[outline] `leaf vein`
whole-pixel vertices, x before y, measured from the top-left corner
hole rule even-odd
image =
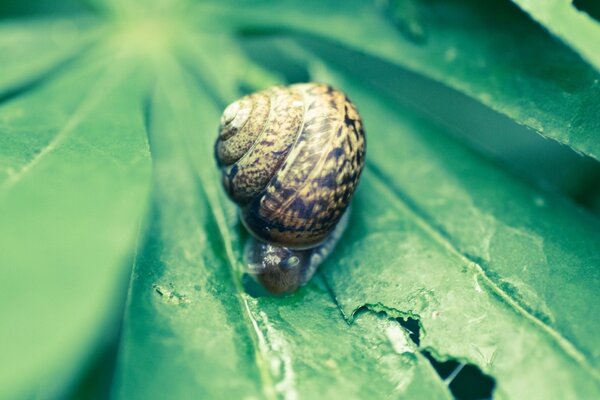
[[[570,341],[553,328],[538,318],[496,284],[479,263],[470,256],[463,253],[444,230],[423,211],[417,207],[413,200],[395,185],[390,186],[391,179],[387,179],[385,173],[371,160],[367,165],[368,170],[372,172],[375,184],[382,190],[390,193],[391,197],[398,206],[413,215],[415,221],[428,235],[445,248],[460,258],[465,264],[474,268],[489,288],[509,305],[515,311],[537,326],[554,340],[564,352],[584,367],[590,370],[595,379],[600,380],[600,373],[588,361],[583,353]]]
[[[62,129],[29,161],[7,179],[3,186],[3,190],[8,190],[20,181],[38,165],[45,157],[56,149],[71,133],[95,108],[117,83],[123,75],[121,72],[116,79],[109,73],[104,76],[92,89],[89,94],[66,122]],[[110,85],[111,80],[108,78],[113,78]]]

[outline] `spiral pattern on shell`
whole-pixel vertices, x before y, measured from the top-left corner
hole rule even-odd
[[[268,242],[293,248],[308,248],[321,243],[334,228],[346,209],[357,185],[364,165],[365,151],[365,138],[361,119],[355,107],[345,94],[325,84],[309,83],[275,87],[245,96],[228,106],[223,113],[219,135],[215,147],[216,156],[222,172],[223,184],[229,196],[240,206],[242,219],[245,225],[254,236]]]

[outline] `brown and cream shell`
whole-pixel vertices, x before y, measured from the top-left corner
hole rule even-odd
[[[224,187],[232,200],[240,206],[243,223],[253,235],[267,242],[295,248],[308,248],[323,242],[339,221],[347,207],[356,187],[363,168],[365,156],[365,139],[361,120],[355,107],[345,94],[325,84],[310,83],[275,87],[243,97],[227,107],[223,114],[216,149],[217,162],[221,168]]]

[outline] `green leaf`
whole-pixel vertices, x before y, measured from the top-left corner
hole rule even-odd
[[[171,67],[163,70],[151,109],[151,141],[156,173],[155,211],[148,239],[139,255],[135,268],[116,389],[117,398],[149,398],[167,389],[168,395],[179,398],[199,395],[210,398],[222,396],[224,392],[233,397],[255,396],[264,398],[319,396],[382,397],[392,392],[429,393],[429,398],[448,398],[448,394],[429,364],[408,343],[406,334],[397,323],[371,315],[349,328],[323,284],[314,283],[297,297],[285,299],[254,299],[244,292],[240,282],[240,228],[234,209],[223,196],[217,172],[212,163],[212,135],[205,121],[218,121],[219,111],[206,93],[188,86],[194,80]],[[395,350],[390,334],[407,349],[399,354]],[[337,343],[322,347],[334,337]],[[200,127],[200,135],[189,127]]]
[[[35,20],[17,23],[5,23],[0,25],[0,65],[2,65],[2,74],[0,74],[0,97],[4,97],[15,91],[22,90],[23,86],[30,85],[45,78],[49,74],[61,68],[65,68],[68,61],[81,50],[99,33],[93,28],[90,20],[58,19],[54,20]],[[28,60],[24,64],[23,60]]]
[[[600,74],[576,54],[538,27],[514,5],[506,1],[492,3],[469,0],[436,0],[427,2],[403,0],[376,3],[386,5],[377,7],[365,2],[347,1],[342,9],[336,2],[310,1],[268,2],[237,7],[235,13],[230,13],[228,8],[212,11],[248,33],[256,31],[293,34],[338,43],[359,52],[366,53],[439,81],[470,96],[545,136],[556,140],[600,160],[600,145],[596,134],[600,129]],[[591,43],[598,42],[590,28],[590,35],[585,43],[588,54],[599,54]],[[392,89],[395,84],[393,77],[371,77],[381,79]],[[575,27],[573,18],[567,19],[562,26]],[[547,9],[544,1],[538,9]]]
[[[50,47],[42,22],[4,28],[27,41],[2,41],[9,78],[0,78],[0,283],[1,347],[0,398],[63,397],[81,378],[81,370],[101,348],[106,330],[113,330],[127,296],[111,390],[114,398],[440,398],[460,398],[461,367],[484,377],[461,386],[476,391],[478,381],[491,385],[478,397],[513,398],[600,398],[599,324],[588,311],[600,302],[600,222],[561,195],[536,188],[461,143],[429,113],[422,115],[386,95],[396,89],[395,72],[401,66],[455,87],[521,123],[542,126],[545,134],[598,157],[597,73],[509,2],[485,5],[470,1],[403,3],[264,2],[220,4],[153,0],[143,10],[134,2],[97,2],[104,15],[95,20],[73,18],[76,34],[65,33]],[[368,131],[367,166],[353,204],[350,228],[315,278],[294,295],[274,298],[257,295],[245,276],[242,253],[248,235],[222,189],[213,151],[221,110],[243,92],[294,79],[326,80],[347,92],[360,109]],[[244,42],[258,33],[295,39],[283,50],[266,40],[263,63]],[[393,67],[369,76],[363,52]],[[19,61],[39,52],[40,60],[19,69]],[[332,44],[346,46],[345,53],[330,51]],[[459,365],[444,374],[442,363]],[[124,284],[133,264],[128,290]]]
[[[112,324],[128,272],[128,262],[145,208],[150,173],[148,153],[141,110],[143,83],[134,73],[134,65],[126,59],[109,67],[104,59],[106,52],[99,50],[66,69],[51,82],[3,104],[0,108],[0,210],[2,223],[0,227],[0,283],[0,312],[3,320],[0,337],[3,362],[0,368],[0,397],[14,399],[16,395],[45,396],[64,389],[80,366],[93,351],[93,345],[104,336],[102,331]]]
[[[355,240],[344,241],[337,268],[327,268],[326,274],[345,314],[350,315],[365,304],[376,305],[417,315],[426,333],[422,346],[429,347],[441,355],[449,355],[474,362],[497,379],[498,391],[511,398],[536,396],[579,397],[596,396],[599,389],[600,354],[596,346],[598,323],[587,318],[589,305],[600,301],[597,286],[600,282],[598,244],[600,240],[600,223],[560,198],[534,190],[454,142],[437,127],[387,103],[344,79],[341,84],[362,107],[361,111],[370,122],[370,165],[362,189],[370,194],[356,198],[360,210],[380,210],[362,215],[357,213],[352,225]],[[519,388],[515,383],[522,379],[531,385]],[[372,273],[364,274],[365,257]],[[549,380],[560,382],[560,386],[543,384]]]
[[[373,160],[355,200],[355,214],[350,233],[324,272],[328,283],[317,281],[290,299],[252,299],[240,288],[242,231],[234,211],[221,192],[218,174],[212,160],[211,132],[198,135],[191,127],[216,126],[219,112],[209,94],[186,88],[192,77],[168,81],[157,90],[152,108],[155,162],[166,174],[155,186],[165,188],[156,201],[158,222],[141,254],[150,254],[136,266],[131,305],[123,350],[117,389],[120,398],[146,397],[167,386],[170,394],[186,397],[195,392],[214,397],[223,391],[219,376],[236,374],[226,382],[232,393],[262,395],[312,397],[334,386],[340,397],[382,396],[393,390],[407,396],[415,385],[424,397],[449,396],[435,379],[427,360],[407,338],[389,333],[392,326],[371,314],[355,315],[365,307],[374,312],[383,311],[390,317],[417,317],[425,334],[421,345],[441,359],[454,358],[477,365],[497,380],[499,395],[518,398],[535,395],[546,384],[545,397],[594,396],[599,393],[594,333],[598,326],[584,319],[588,300],[598,300],[594,290],[599,276],[587,263],[597,265],[598,222],[591,222],[575,208],[525,186],[446,137],[439,130],[402,109],[390,109],[383,101],[346,81],[337,81],[360,104],[365,120],[371,121],[369,156]],[[505,220],[514,216],[502,212],[508,200],[502,197],[493,205],[473,203],[477,191],[492,191],[486,198],[519,195],[509,203],[531,222],[539,217],[554,218],[557,226],[566,220],[578,220],[568,237],[557,236],[552,230]],[[586,296],[569,291],[567,299],[550,296],[564,285],[564,276],[574,276],[573,281]],[[390,337],[401,337],[413,361],[408,363],[396,358],[395,343]],[[373,344],[387,336],[387,346],[377,345],[376,353],[355,343],[354,334]],[[336,313],[329,295],[333,295],[350,324],[329,322]],[[529,249],[531,237],[555,250],[545,259],[544,249]],[[412,208],[415,203],[433,208],[440,221]],[[396,360],[375,374],[362,372],[376,369],[380,358]],[[181,346],[193,351],[164,365]],[[395,184],[417,191],[414,200],[407,199]],[[198,183],[182,161],[187,157],[197,170]],[[234,270],[234,283],[227,290],[221,285],[229,281],[227,270]],[[206,204],[189,205],[201,190]],[[327,364],[347,367],[329,376]],[[396,379],[399,370],[404,377],[411,375],[411,386]],[[348,368],[350,359],[360,359],[361,369]],[[391,148],[403,150],[400,164]],[[315,75],[315,79],[331,81],[336,77]],[[154,384],[140,393],[142,381]],[[251,348],[255,357],[241,361]],[[163,159],[157,149],[171,149]],[[546,383],[553,380],[560,381],[560,389]],[[562,271],[546,278],[545,270]],[[175,178],[187,175],[187,186]],[[325,351],[314,343],[330,343]],[[157,141],[159,137],[171,138],[168,143]],[[260,388],[251,388],[260,376]],[[163,78],[177,74],[161,71]],[[520,249],[518,264],[513,250]],[[533,382],[531,386],[519,385],[521,381]],[[202,210],[211,210],[213,214],[198,214]],[[151,357],[139,363],[140,355]]]
[[[541,2],[532,0],[512,0],[519,6],[547,29],[567,43],[598,69],[600,69],[600,41],[596,39],[600,36],[600,25],[590,16],[584,12],[577,10],[572,3],[558,0],[553,0]]]

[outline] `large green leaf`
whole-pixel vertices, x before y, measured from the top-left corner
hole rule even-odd
[[[125,257],[131,254],[145,206],[150,174],[149,158],[141,111],[144,86],[131,61],[120,57],[118,63],[107,66],[108,51],[99,49],[67,68],[53,81],[0,106],[0,241],[1,245],[0,258],[0,312],[3,322],[0,329],[0,346],[4,361],[0,369],[0,397],[11,398],[17,393],[44,397],[56,390],[63,390],[86,357],[93,351],[93,344],[101,339],[108,323],[112,324],[129,266]]]
[[[430,77],[467,94],[496,110],[548,137],[570,146],[579,151],[600,159],[600,148],[596,134],[600,129],[600,74],[571,50],[534,24],[522,11],[509,2],[484,2],[472,0],[437,0],[423,1],[403,0],[377,2],[347,1],[342,8],[336,2],[308,1],[293,1],[252,3],[244,7],[236,6],[235,14],[223,6],[206,10],[201,7],[200,13],[215,13],[247,32],[293,33],[328,40],[364,53],[370,54]],[[597,41],[591,31],[598,31],[598,23],[582,16],[591,35],[581,42],[582,31],[569,43],[576,42],[575,49],[586,48],[585,55],[594,54]],[[547,24],[563,31],[565,26],[573,27],[577,24],[574,18],[563,19],[557,15],[554,19],[560,22]],[[381,77],[389,87],[397,84],[392,77]],[[537,9],[551,10],[543,1]]]
[[[592,344],[598,325],[584,321],[588,306],[586,302],[577,304],[583,290],[587,300],[600,296],[593,286],[578,286],[577,282],[587,281],[600,282],[600,274],[593,265],[600,261],[598,250],[600,227],[593,218],[588,226],[569,223],[574,219],[586,220],[588,215],[553,195],[532,192],[527,186],[502,177],[493,169],[484,174],[484,160],[470,157],[467,152],[456,147],[451,140],[442,140],[416,118],[400,121],[395,130],[405,135],[391,135],[370,140],[371,153],[378,152],[371,162],[372,169],[423,219],[467,260],[480,266],[503,292],[507,292],[522,307],[541,321],[564,332],[570,341]],[[373,133],[385,132],[396,118],[393,112],[384,112],[389,104],[399,107],[397,100],[378,93],[380,99],[363,91],[353,92],[352,79],[341,83],[353,97],[363,99],[363,112],[369,115]],[[547,206],[551,201],[569,209],[569,213],[560,215],[548,210]],[[594,364],[600,363],[600,353],[594,347],[582,349],[591,355]],[[336,81],[335,75],[324,73],[322,80]],[[557,298],[556,293],[564,291],[565,285],[573,283],[573,287]],[[527,249],[527,255],[515,253],[515,249]],[[416,140],[406,132],[419,132]],[[546,276],[547,269],[559,273]],[[500,182],[504,182],[505,190],[501,190]],[[428,168],[419,167],[426,162]]]
[[[234,211],[222,194],[216,169],[212,166],[212,135],[205,122],[218,120],[219,110],[205,92],[187,88],[192,77],[182,78],[172,70],[162,70],[161,75],[170,77],[159,83],[151,109],[151,140],[156,171],[157,187],[154,223],[136,264],[124,339],[117,391],[120,398],[160,398],[161,388],[168,388],[170,395],[180,398],[195,396],[217,398],[226,393],[233,397],[311,397],[320,396],[381,397],[393,392],[428,391],[430,397],[446,398],[447,394],[431,367],[405,342],[407,354],[398,354],[386,334],[406,342],[406,337],[398,323],[371,316],[349,328],[324,286],[316,284],[293,299],[253,299],[243,291],[239,280],[240,262],[240,228]],[[336,342],[324,347],[335,336]]]
[[[342,43],[350,53],[366,53],[453,86],[522,123],[544,129],[544,134],[599,157],[596,72],[509,2],[486,6],[470,1],[377,4],[318,2],[200,3],[148,1],[143,11],[136,2],[95,2],[105,17],[18,24],[3,27],[8,78],[0,78],[0,226],[1,340],[0,397],[55,397],[77,382],[81,368],[99,348],[105,330],[112,326],[126,291],[127,300],[112,393],[115,398],[450,398],[459,396],[460,367],[485,374],[496,398],[600,398],[600,355],[596,333],[600,326],[588,311],[600,301],[600,222],[565,198],[533,187],[462,144],[429,113],[424,117],[387,95],[396,87],[393,69],[381,76],[363,76],[368,66],[354,65],[330,47]],[[331,82],[347,92],[359,107],[367,127],[368,164],[354,202],[350,227],[338,247],[309,285],[287,298],[253,297],[244,277],[242,250],[247,237],[234,206],[224,195],[212,153],[221,109],[243,92],[299,78]],[[284,38],[293,33],[294,45],[284,49],[264,41],[272,60],[264,64],[241,43],[254,31]],[[43,38],[44,26],[58,24],[58,40]],[[41,59],[20,69],[16,60],[33,58],[39,51]],[[459,364],[454,373],[443,373],[440,362]],[[128,292],[123,285],[133,263]]]
[[[13,95],[20,90],[27,89],[27,85],[38,83],[49,75],[61,68],[66,68],[66,64],[74,54],[84,46],[89,44],[90,40],[99,33],[90,25],[91,21],[82,20],[58,19],[56,20],[44,20],[15,23],[5,23],[0,25],[0,65],[2,65],[2,74],[0,74],[0,98]]]
[[[155,95],[164,101],[153,103],[153,135],[170,139],[169,144],[152,140],[153,145],[172,150],[164,159],[154,150],[156,165],[164,169],[164,194],[157,199],[158,226],[153,229],[142,253],[149,256],[137,264],[130,308],[131,326],[126,332],[119,387],[121,397],[150,397],[165,385],[180,396],[202,393],[218,397],[224,383],[218,376],[236,375],[225,382],[231,388],[269,397],[273,394],[310,397],[331,387],[348,389],[340,397],[382,396],[394,392],[407,395],[415,384],[426,398],[425,388],[436,390],[420,381],[422,368],[428,372],[428,362],[401,336],[413,357],[407,365],[397,358],[393,341],[374,352],[353,342],[354,334],[376,344],[392,328],[371,316],[358,318],[357,326],[331,322],[333,295],[350,322],[361,307],[387,312],[390,317],[418,317],[425,333],[422,345],[442,359],[450,357],[474,363],[498,380],[497,394],[517,398],[539,395],[544,387],[543,397],[595,396],[599,392],[594,332],[599,328],[585,318],[589,301],[597,301],[598,272],[587,265],[597,265],[598,223],[589,221],[578,210],[531,189],[489,166],[486,162],[443,136],[438,130],[401,109],[392,110],[380,100],[346,81],[338,83],[352,94],[370,125],[370,167],[357,197],[351,232],[325,272],[332,294],[315,284],[289,299],[251,299],[236,283],[225,289],[229,270],[240,271],[240,227],[234,212],[222,195],[216,169],[211,163],[211,132],[204,127],[208,119],[216,127],[219,110],[206,94],[185,88],[188,79],[170,80]],[[560,236],[540,224],[538,218],[555,219],[549,226],[565,226],[565,218],[578,221],[570,235]],[[579,291],[568,291],[558,299],[551,295],[565,285],[566,276]],[[181,347],[194,351],[170,363],[161,363]],[[181,161],[189,156],[200,178],[197,183]],[[327,364],[345,366],[349,369],[326,375]],[[206,235],[206,231],[221,235],[225,248]],[[348,368],[348,358],[362,360],[360,369]],[[201,189],[206,205],[190,203]],[[326,352],[314,343],[329,342],[334,336],[336,345],[329,345]],[[414,191],[414,200],[401,192],[400,185]],[[414,209],[414,203],[432,209],[430,218],[426,210]],[[260,388],[250,389],[258,376],[262,377]],[[481,205],[471,199],[478,195],[488,200]],[[141,381],[154,383],[140,393]],[[243,362],[249,346],[255,356]],[[411,385],[397,380],[401,371]],[[201,209],[213,211],[213,215],[197,215]],[[329,305],[322,323],[316,319]],[[394,360],[381,366],[377,361],[382,358]],[[187,175],[187,186],[175,178]],[[380,366],[377,374],[362,373]],[[485,194],[487,181],[494,195]],[[548,380],[557,380],[559,386],[547,385]],[[201,263],[192,255],[203,254]],[[558,272],[547,277],[546,269]],[[139,356],[152,357],[139,363]],[[403,152],[389,152],[390,146]],[[201,271],[214,271],[205,277]],[[346,385],[347,378],[357,386]]]
[[[532,0],[512,0],[519,6],[550,31],[569,44],[593,65],[600,70],[600,42],[597,38],[600,37],[600,25],[589,15],[586,12],[577,10],[572,3],[559,0],[548,0],[543,2]]]
[[[345,81],[344,86],[363,107],[362,113],[371,118],[371,182],[383,195],[366,197],[365,210],[395,210],[382,215],[378,212],[356,217],[353,226],[357,241],[346,240],[338,267],[325,270],[339,303],[346,314],[350,315],[366,304],[400,313],[416,314],[427,334],[422,343],[440,354],[472,360],[497,379],[499,393],[512,398],[539,396],[568,398],[578,393],[577,397],[594,396],[598,389],[600,355],[594,343],[599,326],[587,318],[589,304],[600,300],[596,287],[600,281],[598,245],[600,241],[600,224],[559,198],[535,191],[491,166],[484,160],[452,142],[436,128],[415,117],[397,118],[404,113]],[[361,260],[365,253],[372,255],[367,265],[376,272],[365,277]],[[553,374],[560,387],[546,386],[548,393],[541,395],[545,380]],[[516,382],[524,378],[531,387],[517,389]]]

